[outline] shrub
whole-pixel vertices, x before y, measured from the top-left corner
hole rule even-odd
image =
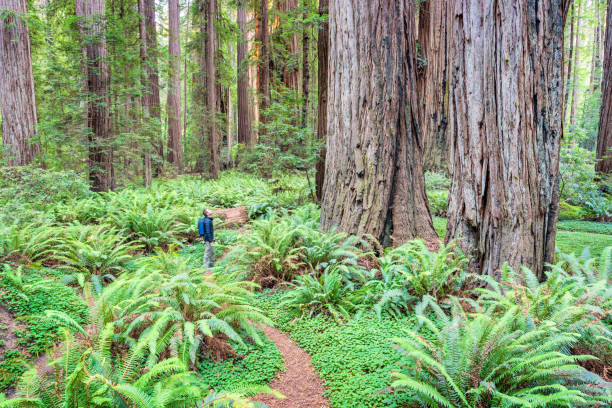
[[[604,388],[595,384],[589,384],[588,372],[576,363],[592,357],[567,355],[557,350],[571,348],[577,339],[577,335],[560,332],[552,322],[546,322],[537,328],[527,331],[514,329],[514,320],[519,311],[518,305],[509,309],[499,318],[490,312],[473,314],[470,319],[456,304],[451,315],[447,314],[431,298],[427,302],[437,318],[428,318],[423,307],[416,313],[422,326],[415,331],[407,331],[408,336],[394,339],[396,346],[404,356],[404,369],[394,373],[392,387],[410,390],[422,405],[454,408],[465,407],[536,406],[540,407],[585,405],[612,400],[604,395]]]
[[[426,171],[424,176],[425,180],[426,190],[448,190],[450,186],[450,180],[445,174],[434,172]]]
[[[19,259],[27,263],[47,261],[54,256],[53,252],[57,245],[57,241],[58,229],[50,224],[37,225],[35,224],[29,224],[25,225],[13,225],[0,229],[0,259],[5,258]]]
[[[562,200],[561,199],[559,206],[559,220],[579,220],[583,218],[584,214],[583,209],[579,206],[575,206],[568,203]]]
[[[428,198],[430,209],[431,214],[437,216],[445,216],[448,204],[448,190],[437,191],[427,190],[426,193]]]

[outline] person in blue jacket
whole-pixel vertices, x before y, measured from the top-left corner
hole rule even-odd
[[[204,255],[204,266],[211,268],[214,264],[214,249],[213,245],[214,241],[214,234],[213,221],[211,217],[210,218],[211,213],[207,208],[203,212],[203,218],[198,219],[198,230],[200,235],[203,239],[205,243],[206,247]]]

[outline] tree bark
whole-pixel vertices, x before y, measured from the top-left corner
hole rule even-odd
[[[286,48],[291,57],[286,60],[283,64],[282,79],[283,85],[292,90],[297,92],[299,88],[299,67],[297,57],[299,42],[298,35],[296,34],[290,37],[286,45]],[[298,0],[278,0],[277,9],[282,13],[289,13],[296,9],[298,5]]]
[[[29,30],[20,15],[26,12],[26,0],[0,0],[0,100],[4,156],[10,166],[20,166],[32,163],[35,157],[40,151],[40,145],[33,140],[36,134],[37,118]]]
[[[455,0],[431,0],[421,3],[419,11],[418,40],[424,62],[418,65],[417,86],[420,104],[419,117],[424,145],[423,160],[425,170],[438,171],[446,171],[448,164],[447,135],[448,131],[448,98],[450,74],[450,67],[452,63],[452,19]]]
[[[153,145],[155,142],[155,135],[151,133],[152,127],[152,108],[154,104],[152,91],[153,85],[151,81],[151,62],[149,58],[148,48],[149,42],[149,30],[147,27],[147,19],[145,2],[148,0],[138,0],[139,24],[140,48],[140,56],[142,68],[142,80],[146,88],[141,97],[141,104],[143,112],[144,124],[145,133]],[[152,185],[152,166],[151,153],[146,146],[143,150],[143,182],[146,187]]]
[[[577,101],[578,97],[577,78],[578,73],[577,72],[580,56],[581,38],[580,36],[581,20],[580,12],[581,8],[579,2],[576,9],[576,17],[575,15],[576,23],[575,37],[574,58],[572,80],[572,101],[570,109],[570,124],[574,126],[576,121]]]
[[[574,47],[575,32],[574,34],[575,26],[575,4],[576,3],[572,2],[571,8],[570,27],[569,50],[568,59],[567,70],[564,76],[564,85],[565,87],[563,105],[563,117],[565,121],[565,117],[566,119],[567,106],[569,99],[569,95],[570,83],[573,73],[572,68]]]
[[[217,140],[216,121],[217,91],[216,87],[215,58],[215,18],[216,0],[208,0],[207,17],[207,48],[206,52],[207,82],[207,97],[208,119],[208,137],[210,156],[210,163],[209,170],[211,179],[215,179],[218,177]]]
[[[257,85],[259,100],[259,109],[261,122],[266,123],[266,118],[265,111],[270,105],[270,76],[269,49],[268,8],[268,0],[260,0],[260,6],[259,13],[257,17],[256,36],[256,41],[258,42],[259,50],[257,72]]]
[[[454,59],[450,95],[450,172],[453,176],[449,197],[446,243],[457,238],[459,246],[470,258],[469,270],[498,277],[498,272],[504,261],[514,268],[523,265],[532,269],[540,279],[544,278],[545,263],[553,261],[559,197],[559,161],[560,143],[563,135],[562,112],[563,86],[563,29],[568,0],[493,2],[485,0],[458,0],[454,17]]]
[[[240,32],[240,36],[237,45],[237,54],[238,76],[237,86],[238,130],[238,142],[248,146],[252,146],[251,131],[251,125],[249,115],[248,75],[249,71],[248,68],[247,49],[248,45],[247,41],[246,12],[244,0],[238,0],[237,19],[238,25]]]
[[[260,122],[258,87],[257,88],[258,78],[258,60],[260,51],[256,40],[257,34],[257,19],[258,13],[255,13],[253,9],[249,8],[247,10],[247,21],[252,23],[248,26],[255,29],[248,29],[247,36],[247,40],[250,59],[249,58],[248,73],[249,95],[250,106],[249,115],[251,124]],[[251,126],[251,143],[254,144],[258,139],[257,126]]]
[[[602,98],[597,147],[597,159],[600,160],[595,167],[596,171],[602,173],[612,173],[612,1],[608,0],[604,58],[602,74],[603,81],[602,84]]]
[[[422,142],[418,133],[418,120],[416,86],[414,10],[412,0],[337,0],[330,3],[329,11],[330,42],[329,57],[329,89],[326,169],[321,210],[321,227],[326,231],[336,226],[342,231],[354,234],[370,234],[385,245],[397,245],[418,236],[437,242],[426,198],[422,165]]]
[[[318,105],[317,128],[317,138],[324,144],[327,137],[327,117],[328,95],[328,58],[329,36],[329,24],[327,18],[322,24],[319,30],[317,42],[318,62]],[[322,200],[323,187],[325,178],[325,164],[326,150],[324,145],[316,162],[316,174],[315,178],[316,188],[316,197],[319,202]],[[319,0],[319,15],[322,16],[328,14],[328,10],[329,0]]]
[[[599,73],[601,62],[599,54],[601,38],[601,34],[600,33],[602,29],[601,24],[600,0],[596,0],[597,14],[594,30],[593,39],[592,58],[591,63],[590,82],[590,92],[593,93],[599,86],[600,80]]]
[[[81,25],[86,38],[83,42],[87,58],[88,120],[88,157],[89,177],[92,190],[97,191],[107,191],[112,189],[113,183],[112,141],[110,108],[110,79],[108,63],[108,53],[105,38],[105,0],[77,0],[75,9],[77,16],[82,18]]]
[[[180,121],[181,115],[181,100],[180,96],[181,92],[180,75],[180,43],[179,10],[178,0],[169,0],[168,6],[169,12],[169,76],[167,100],[168,145],[167,161],[175,165],[181,174],[183,170],[182,159],[181,125]]]
[[[304,22],[303,25],[302,48],[302,94],[303,96],[301,118],[301,127],[306,128],[308,116],[309,90],[310,73],[309,58],[309,42],[310,38],[309,33],[310,28],[305,24],[308,17],[308,5],[307,0],[304,0],[303,5],[303,18]]]

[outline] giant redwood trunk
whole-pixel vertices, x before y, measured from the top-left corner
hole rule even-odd
[[[251,145],[251,126],[249,116],[248,74],[247,46],[248,48],[247,37],[245,0],[239,0],[237,6],[237,21],[240,32],[237,45],[237,63],[238,67],[237,86],[238,127],[238,142],[247,145]]]
[[[306,127],[308,116],[309,92],[310,73],[309,50],[309,45],[310,41],[309,32],[310,28],[304,23],[307,21],[309,9],[307,0],[304,0],[302,5],[303,9],[303,18],[304,22],[302,40],[302,94],[303,98],[302,105],[301,120],[300,124],[302,128]]]
[[[324,145],[327,135],[327,121],[328,77],[328,57],[329,35],[329,26],[328,21],[326,18],[319,29],[317,42],[318,62],[318,106],[317,129],[317,137]],[[323,186],[325,177],[325,164],[326,150],[323,146],[316,163],[316,174],[315,178],[316,184],[316,196],[319,203],[322,199]],[[329,0],[319,0],[319,16],[325,16],[328,12]]]
[[[612,7],[612,1],[608,0],[608,8],[605,39],[605,47],[603,68],[602,75],[602,98],[597,147],[597,157],[600,161],[596,165],[596,171],[606,173],[612,173]]]
[[[455,0],[430,0],[421,3],[419,12],[418,40],[420,47],[422,61],[418,69],[417,84],[420,106],[419,108],[421,131],[424,146],[423,151],[423,160],[425,169],[435,171],[446,170],[448,163],[448,156],[447,149],[449,80],[451,75],[452,52],[452,22]]]
[[[563,68],[563,30],[567,4],[562,0],[516,0],[512,2],[493,2],[486,0],[457,0],[454,18],[454,52],[453,75],[450,92],[450,174],[452,174],[446,240],[458,239],[460,248],[471,258],[470,269],[474,272],[494,276],[505,261],[517,269],[521,264],[530,267],[542,280],[545,263],[553,261],[559,194],[559,153],[562,136]]]
[[[178,0],[169,0],[169,75],[167,102],[168,145],[167,158],[168,162],[175,164],[180,172],[182,172],[182,157],[181,126],[180,122],[181,114],[181,104],[180,95],[181,91],[180,78],[180,40],[179,17],[179,7]]]
[[[215,57],[216,53],[215,40],[215,18],[216,0],[208,0],[207,15],[207,31],[206,54],[207,96],[208,120],[208,140],[210,155],[210,160],[209,171],[211,178],[216,179],[218,176],[218,168],[217,147],[218,143],[216,125],[217,94],[215,66]]]
[[[256,38],[259,47],[257,71],[257,85],[259,100],[260,121],[266,122],[265,111],[270,105],[270,65],[269,30],[268,25],[269,21],[268,0],[260,0],[260,9],[257,17]]]
[[[26,10],[26,0],[0,0],[0,100],[2,128],[2,137],[5,158],[9,165],[16,166],[30,164],[40,149],[39,144],[32,141],[36,133],[37,119],[29,31],[21,16]]]
[[[417,236],[437,241],[426,199],[422,163],[422,145],[417,124],[418,120],[415,69],[415,34],[413,0],[334,0],[329,5],[329,26],[330,30],[328,124],[326,168],[320,224],[325,231],[337,225],[339,230],[355,234],[370,234],[386,245],[399,244]]]
[[[77,16],[81,17],[81,25],[83,32],[86,37],[83,42],[87,59],[86,63],[88,99],[87,115],[88,137],[88,156],[89,178],[93,191],[109,191],[113,185],[112,143],[110,105],[110,79],[108,63],[108,53],[105,38],[105,0],[77,0],[75,9]]]

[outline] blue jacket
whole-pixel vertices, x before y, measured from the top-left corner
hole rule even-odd
[[[213,222],[210,217],[205,217],[198,220],[198,230],[201,237],[207,242],[214,242],[214,235]]]

